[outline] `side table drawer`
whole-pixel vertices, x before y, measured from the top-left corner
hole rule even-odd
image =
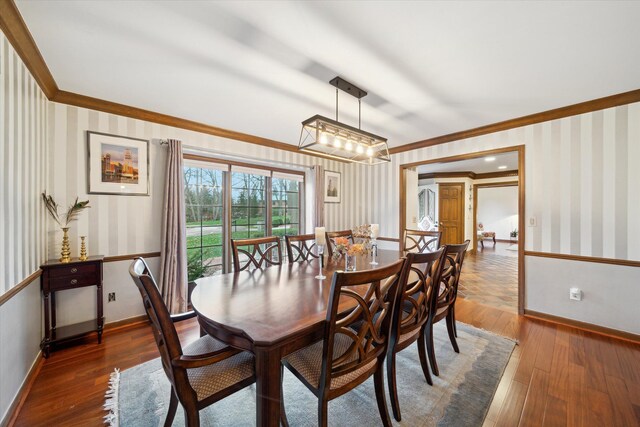
[[[52,277],[49,282],[51,291],[61,290],[66,289],[86,286],[99,284],[100,280],[95,274],[73,275],[61,277]]]
[[[73,276],[77,278],[81,276],[88,276],[95,277],[98,270],[98,265],[94,263],[84,265],[75,265],[52,268],[49,271],[50,277],[53,279],[59,278],[65,276]]]

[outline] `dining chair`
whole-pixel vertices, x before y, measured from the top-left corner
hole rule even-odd
[[[345,237],[352,243],[354,243],[353,233],[352,230],[344,230],[342,231],[325,232],[327,244],[328,257],[331,258],[333,254],[333,252],[335,245],[334,239],[338,237]]]
[[[163,369],[171,385],[171,396],[167,415],[164,423],[165,427],[171,426],[179,401],[185,411],[185,419],[187,427],[199,427],[199,411],[212,404],[255,382],[255,365],[254,356],[250,353],[232,348],[208,335],[201,337],[191,344],[182,348],[174,323],[183,320],[194,317],[196,313],[192,312],[177,316],[170,315],[154,280],[143,258],[136,258],[130,266],[129,272],[141,295],[146,313],[150,321],[156,343],[159,351]]]
[[[403,250],[409,252],[424,252],[435,251],[440,247],[440,243],[442,232],[440,231],[429,231],[405,229],[403,243]]]
[[[302,261],[306,261],[319,258],[319,255],[313,253],[313,249],[316,245],[315,240],[315,234],[305,234],[301,235],[292,236],[286,235],[285,238],[288,261],[291,263]]]
[[[280,244],[280,239],[276,236],[247,239],[231,239],[234,271],[239,272],[253,267],[257,269],[274,265],[282,265],[282,256]],[[241,255],[246,259],[241,259]]]
[[[430,313],[425,332],[425,336],[430,364],[434,375],[439,376],[439,371],[436,359],[433,338],[433,325],[445,318],[449,337],[453,348],[456,353],[459,353],[459,349],[456,339],[457,333],[455,323],[455,306],[460,276],[466,252],[468,248],[470,241],[466,240],[463,244],[445,245],[445,258],[435,303],[435,309]]]
[[[373,375],[377,404],[380,416],[385,426],[392,426],[387,409],[384,387],[384,360],[387,350],[392,319],[405,258],[390,265],[377,269],[358,272],[334,272],[329,298],[323,340],[292,353],[282,360],[281,369],[288,368],[318,399],[318,424],[322,427],[327,426],[327,413],[328,401],[347,393]],[[283,403],[281,410],[281,421],[284,426],[288,425]],[[283,391],[281,382],[281,402],[283,402]]]
[[[433,252],[421,253],[408,253],[405,264],[393,318],[394,319],[386,358],[388,386],[394,417],[397,421],[401,421],[401,414],[397,390],[396,373],[396,354],[407,348],[415,342],[417,344],[420,362],[425,379],[429,385],[433,385],[426,354],[425,331],[430,314],[435,308],[436,287],[440,282],[440,277],[443,265],[445,248],[441,248]]]

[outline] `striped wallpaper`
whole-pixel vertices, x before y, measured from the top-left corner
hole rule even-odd
[[[108,256],[159,251],[160,241],[162,198],[166,149],[158,144],[157,139],[176,138],[182,140],[186,147],[214,151],[255,160],[306,167],[321,164],[325,169],[341,172],[344,177],[351,165],[310,156],[241,142],[96,111],[50,102],[49,107],[49,132],[51,165],[49,171],[50,191],[65,204],[71,202],[76,196],[89,199],[91,208],[74,223],[70,231],[70,239],[72,243],[72,256],[77,256],[79,248],[79,236],[86,234],[89,253]],[[99,195],[87,195],[87,167],[86,130],[153,140],[150,145],[150,197]],[[343,195],[343,204],[325,204],[326,226],[330,229],[338,229],[352,223],[357,217],[353,207],[357,201]],[[50,224],[49,230],[49,255],[56,255],[60,250],[61,232]],[[359,200],[364,206],[364,199]]]
[[[627,105],[462,140],[393,155],[391,163],[374,167],[350,166],[348,177],[344,180],[347,185],[346,194],[355,194],[357,202],[355,211],[346,213],[347,223],[380,222],[382,236],[398,237],[399,166],[408,163],[510,146],[525,145],[525,170],[526,218],[535,217],[538,226],[526,228],[526,250],[576,255],[634,260],[640,260],[640,166],[640,103]]]
[[[46,257],[45,212],[40,197],[41,192],[46,188],[45,182],[48,163],[46,146],[47,108],[48,101],[2,32],[0,32],[0,240],[2,244],[0,248],[0,295],[37,270]]]

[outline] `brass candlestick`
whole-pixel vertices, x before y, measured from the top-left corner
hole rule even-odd
[[[70,227],[64,227],[62,228],[63,232],[63,237],[60,262],[64,263],[68,263],[71,262],[71,253],[68,234],[69,228]]]
[[[88,259],[87,254],[86,246],[85,242],[86,236],[80,236],[81,242],[80,257],[78,258],[82,261],[86,261]]]

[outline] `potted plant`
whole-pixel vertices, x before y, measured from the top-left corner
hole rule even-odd
[[[515,229],[514,230],[510,232],[510,237],[513,239],[517,239],[518,235],[518,231],[519,230]]]

